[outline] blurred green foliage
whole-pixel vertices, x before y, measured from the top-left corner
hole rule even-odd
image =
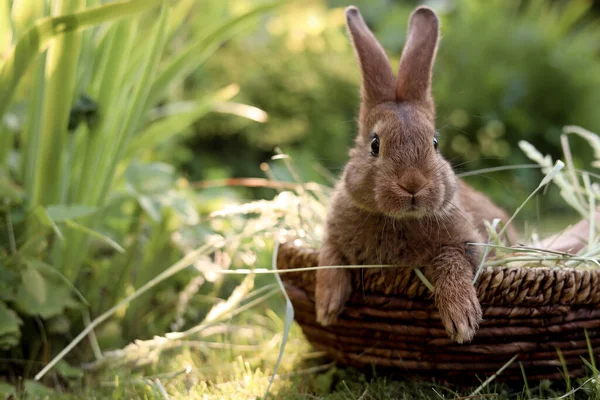
[[[542,151],[557,157],[561,155],[560,136],[563,125],[576,124],[593,131],[600,131],[600,114],[597,110],[600,100],[600,28],[589,1],[490,1],[465,0],[428,2],[441,13],[442,38],[435,68],[434,87],[443,152],[461,172],[493,166],[523,164],[527,161],[516,146],[520,139],[528,140]],[[237,37],[189,81],[193,91],[217,87],[217,82],[230,80],[241,85],[241,100],[265,110],[270,120],[263,126],[214,114],[198,123],[180,159],[189,170],[191,179],[206,179],[231,175],[244,176],[259,174],[258,164],[268,158],[274,146],[280,146],[301,164],[305,179],[323,180],[323,176],[312,167],[317,162],[337,174],[343,165],[355,132],[355,115],[358,105],[358,68],[345,33],[343,7],[353,3],[358,6],[390,57],[393,67],[397,66],[406,34],[407,17],[417,2],[395,2],[387,0],[353,1],[332,0],[303,2],[270,19],[256,34]],[[514,209],[537,184],[540,175],[537,171],[521,170],[468,179],[471,183],[489,194],[508,209]],[[577,164],[583,167],[590,155],[588,146],[582,140],[573,146]],[[566,211],[558,197],[552,193],[544,204],[556,212]],[[511,194],[504,190],[507,184],[515,189]]]
[[[203,202],[168,159],[161,162],[154,152],[163,142],[176,141],[183,130],[215,109],[234,105],[227,102],[239,92],[238,86],[224,82],[221,90],[206,92],[187,103],[178,102],[186,77],[213,54],[229,37],[255,25],[279,4],[268,2],[234,10],[215,3],[216,15],[192,35],[186,35],[180,27],[197,5],[194,0],[184,0],[171,4],[164,0],[93,1],[71,0],[64,2],[16,0],[0,7],[0,21],[10,21],[0,27],[0,82],[5,89],[0,92],[0,358],[0,375],[13,374],[10,378],[28,377],[58,353],[89,321],[123,301],[204,241],[211,229],[200,225],[200,215],[210,212],[215,203]],[[198,271],[188,267],[186,272],[115,311],[117,319],[99,328],[87,352],[125,345],[134,339],[166,333],[174,319],[180,292]],[[187,234],[195,240],[190,249],[174,237],[191,227]],[[236,102],[233,111],[253,109],[255,120],[265,113]],[[207,292],[219,293],[220,284],[202,287]],[[205,304],[195,310],[202,315],[211,307]]]

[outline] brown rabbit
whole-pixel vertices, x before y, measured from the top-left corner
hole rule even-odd
[[[389,264],[401,266],[423,266],[429,271],[435,287],[434,297],[442,322],[451,338],[460,343],[471,340],[483,315],[472,283],[474,270],[480,259],[479,247],[467,246],[467,242],[481,242],[485,231],[483,220],[507,219],[507,215],[482,194],[474,190],[456,177],[450,165],[439,153],[435,125],[435,109],[431,91],[432,68],[438,44],[439,24],[436,14],[427,7],[418,7],[410,17],[407,39],[396,78],[386,54],[369,29],[355,6],[346,9],[347,26],[356,52],[362,75],[360,112],[358,121],[359,131],[347,165],[333,195],[327,220],[324,243],[319,256],[319,266]],[[325,325],[335,323],[353,289],[359,289],[362,274],[393,274],[393,268],[356,270],[340,269],[318,270],[316,278],[316,313],[318,322]],[[510,230],[509,235],[514,241],[517,232]]]

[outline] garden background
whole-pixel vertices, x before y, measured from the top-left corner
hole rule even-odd
[[[285,304],[273,275],[233,275],[220,272],[239,268],[270,268],[274,236],[286,226],[295,197],[280,192],[301,181],[331,186],[341,171],[356,130],[359,72],[344,26],[344,9],[351,2],[334,0],[272,2],[255,0],[132,0],[117,2],[94,0],[6,0],[0,4],[0,393],[34,393],[40,396],[181,398],[250,398],[264,394],[275,366],[286,327]],[[442,39],[433,76],[441,150],[460,174],[481,171],[464,179],[511,212],[539,185],[542,174],[517,146],[524,139],[555,159],[563,156],[562,127],[573,124],[600,133],[600,2],[548,0],[514,1],[441,0],[425,2],[441,15]],[[278,375],[269,393],[276,398],[359,398],[365,392],[372,398],[430,396],[431,384],[395,381],[333,366],[304,341],[298,326],[290,330]],[[396,66],[405,40],[408,16],[418,1],[354,0]],[[526,205],[515,223],[522,233],[557,231],[578,217],[552,186]],[[570,140],[570,153],[577,168],[588,168],[595,150],[582,138]],[[33,378],[87,327],[89,331],[39,381]],[[540,393],[560,393],[565,383],[537,383]],[[504,394],[513,389],[493,387],[489,393]],[[447,398],[452,398],[451,388],[441,388]]]

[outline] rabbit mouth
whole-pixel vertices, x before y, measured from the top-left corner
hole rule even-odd
[[[430,211],[425,208],[426,207],[419,206],[415,204],[410,204],[405,208],[401,210],[397,210],[396,212],[390,213],[390,217],[391,216],[397,219],[402,219],[409,218],[418,219],[423,218],[430,214]]]

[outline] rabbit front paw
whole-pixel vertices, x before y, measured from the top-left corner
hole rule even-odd
[[[330,325],[336,322],[345,305],[351,294],[351,288],[350,275],[349,271],[341,269],[332,269],[328,270],[319,270],[317,274],[317,281],[315,299],[316,318],[317,322],[324,326]]]
[[[475,289],[471,283],[467,282],[466,284],[453,287],[441,288],[436,293],[436,302],[438,307],[441,320],[447,332],[451,339],[461,344],[472,340],[482,319],[482,313]]]

